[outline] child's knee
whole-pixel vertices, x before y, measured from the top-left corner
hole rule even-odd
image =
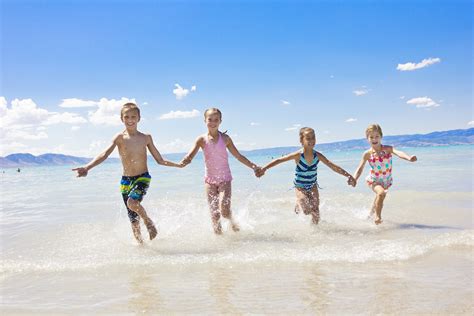
[[[130,209],[135,210],[139,207],[140,203],[140,202],[131,198],[130,197],[127,201],[127,205]]]
[[[221,211],[222,216],[227,219],[228,219],[232,216],[231,215],[230,209],[226,208],[223,208]]]
[[[378,194],[377,195],[378,197],[383,199],[384,198],[385,198],[387,193],[384,191],[380,191],[376,193]]]

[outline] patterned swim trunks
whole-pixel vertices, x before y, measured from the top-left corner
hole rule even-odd
[[[142,201],[143,197],[146,193],[149,187],[151,179],[151,175],[147,172],[137,176],[122,176],[120,184],[120,189],[122,194],[123,200],[127,208],[129,218],[132,223],[138,221],[138,214],[130,209],[127,204],[128,199],[130,198],[138,201]]]

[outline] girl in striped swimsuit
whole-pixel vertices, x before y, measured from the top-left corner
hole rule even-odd
[[[371,168],[370,174],[366,177],[366,182],[376,195],[372,207],[369,218],[371,218],[375,215],[374,223],[377,225],[382,223],[381,212],[383,207],[383,203],[387,192],[393,181],[392,176],[392,154],[411,162],[417,161],[417,156],[410,156],[403,152],[398,150],[391,146],[386,146],[381,144],[381,140],[383,135],[381,127],[376,124],[372,124],[366,130],[366,136],[371,148],[364,153],[355,174],[356,181],[360,177],[366,162],[368,161]]]
[[[265,166],[259,171],[256,172],[257,176],[261,176],[269,169],[281,163],[292,160],[296,162],[295,177],[294,181],[296,196],[296,203],[295,212],[298,213],[301,209],[305,215],[311,215],[313,224],[318,224],[320,216],[319,211],[319,195],[317,179],[317,166],[320,161],[327,165],[332,170],[348,178],[348,185],[355,186],[355,180],[347,171],[331,162],[322,154],[314,150],[316,139],[314,130],[308,127],[300,128],[300,141],[303,147],[302,149],[295,152],[272,161]]]
[[[227,149],[239,161],[256,172],[261,170],[259,167],[250,161],[238,151],[230,137],[224,133],[221,133],[218,129],[222,121],[222,114],[220,110],[216,108],[210,108],[205,111],[204,116],[206,125],[208,129],[207,133],[198,137],[193,148],[183,159],[181,163],[185,165],[189,164],[201,148],[204,154],[205,170],[205,185],[211,216],[214,232],[217,234],[222,234],[222,229],[220,219],[221,215],[230,221],[233,231],[239,231],[239,227],[232,217],[231,208],[231,186],[232,176],[229,166]]]

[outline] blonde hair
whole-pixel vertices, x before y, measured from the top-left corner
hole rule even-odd
[[[303,138],[305,133],[312,133],[315,137],[315,132],[313,128],[308,127],[304,127],[300,129],[299,134],[300,138],[300,142],[302,142]]]
[[[209,108],[205,110],[204,115],[205,120],[208,116],[213,114],[216,113],[219,115],[220,120],[222,120],[222,115],[221,111],[217,108]]]
[[[372,124],[368,126],[365,132],[367,138],[369,135],[369,133],[374,132],[378,132],[382,138],[383,136],[383,135],[381,127],[377,124]]]
[[[134,103],[130,102],[123,104],[121,111],[121,117],[122,119],[126,111],[136,110],[138,113],[139,118],[140,116],[140,110],[138,106]]]

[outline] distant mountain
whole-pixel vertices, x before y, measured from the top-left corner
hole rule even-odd
[[[384,143],[399,147],[426,147],[456,145],[467,145],[474,144],[474,128],[469,129],[444,131],[425,134],[386,136],[383,139]],[[31,166],[66,165],[82,165],[88,163],[92,158],[77,157],[59,154],[45,154],[37,156],[27,153],[10,154],[5,157],[0,157],[0,168]],[[345,141],[329,143],[317,144],[317,149],[323,151],[335,151],[355,150],[368,148],[367,139],[357,139]],[[277,156],[297,150],[300,146],[292,147],[281,147],[261,149],[249,151],[245,151],[246,154],[253,155],[264,155]],[[174,160],[182,159],[182,153],[164,155],[169,159]],[[114,163],[120,160],[116,158],[110,158],[105,161],[109,163]]]
[[[434,132],[427,134],[402,135],[392,136],[383,136],[383,142],[385,144],[392,145],[398,147],[429,147],[455,145],[467,145],[474,144],[474,128],[445,131],[438,132]],[[368,147],[367,139],[364,138],[338,142],[318,144],[316,146],[318,150],[325,151],[335,151],[358,150],[369,148]],[[248,154],[253,154],[277,156],[297,150],[302,147],[298,146],[294,146],[290,147],[281,147],[261,149],[247,151]]]

